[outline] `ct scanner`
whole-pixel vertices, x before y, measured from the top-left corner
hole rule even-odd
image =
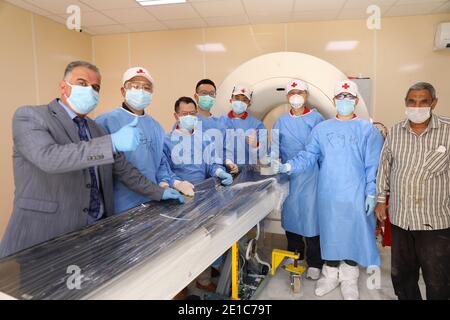
[[[293,79],[300,79],[308,84],[309,92],[309,104],[320,112],[326,118],[334,117],[336,113],[333,103],[334,89],[337,82],[348,79],[344,73],[328,62],[307,54],[295,52],[277,52],[263,55],[252,59],[244,63],[226,77],[218,89],[216,105],[213,110],[214,115],[224,115],[230,110],[230,97],[234,86],[238,84],[245,84],[253,89],[253,98],[252,105],[249,109],[251,115],[263,121],[269,130],[278,117],[288,110],[285,88],[287,83]],[[275,209],[264,221],[264,228],[266,232],[285,234],[281,226],[281,213]],[[364,100],[361,96],[355,113],[362,119],[369,119],[369,113]]]
[[[226,77],[218,89],[217,101],[213,111],[214,115],[222,115],[229,111],[229,101],[234,85],[242,83],[250,85],[253,89],[253,101],[249,111],[255,117],[264,120],[275,108],[286,104],[286,97],[285,86],[291,79],[299,79],[304,81],[308,84],[310,92],[310,104],[318,109],[325,118],[335,117],[335,111],[332,100],[334,95],[334,89],[337,82],[347,79],[346,75],[330,63],[313,56],[302,53],[292,52],[278,52],[259,56],[244,63]],[[369,114],[364,99],[360,99],[355,111],[361,119],[369,119]]]
[[[259,223],[263,220],[265,231],[284,233],[280,224],[279,210],[288,190],[287,179],[283,176],[262,177],[258,174],[243,171],[236,179],[236,184],[228,188],[214,189],[214,178],[206,180],[193,199],[183,207],[155,203],[145,204],[72,233],[49,241],[0,260],[0,299],[72,299],[170,299],[191,282],[215,260]],[[267,122],[286,107],[285,84],[295,77],[308,83],[310,91],[310,104],[328,118],[335,115],[332,99],[335,83],[346,78],[345,74],[327,62],[306,54],[291,52],[280,52],[260,56],[241,65],[225,79],[218,89],[217,103],[213,111],[216,116],[228,113],[230,95],[235,84],[246,83],[253,87],[253,105],[249,110],[253,116],[266,121],[266,127],[271,127]],[[66,273],[66,262],[80,267],[85,283],[80,291],[65,286],[73,275]],[[363,98],[355,110],[361,118],[370,118]],[[220,216],[219,220],[212,220],[213,224],[200,224],[201,220],[213,215]],[[198,227],[191,230],[193,222],[199,223]],[[171,235],[170,241],[163,241],[167,234]],[[196,216],[195,220],[184,219],[188,216]],[[161,227],[154,224],[159,220]]]

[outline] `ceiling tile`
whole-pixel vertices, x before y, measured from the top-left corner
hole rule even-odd
[[[149,22],[133,23],[127,24],[124,26],[128,28],[133,32],[141,32],[156,31],[165,30],[169,29],[166,26],[161,23],[157,21],[152,21],[154,22]]]
[[[184,20],[191,19],[200,18],[199,16],[190,4],[173,4],[175,5],[153,6],[144,8],[149,12],[155,17],[159,20]]]
[[[61,15],[62,14],[67,14],[67,8],[72,5],[76,5],[79,6],[82,12],[88,12],[93,11],[93,9],[76,0],[60,0],[56,1],[52,0],[25,0],[29,3],[46,10],[52,13],[53,14]]]
[[[323,0],[319,1],[303,0],[296,0],[295,3],[294,11],[322,11],[339,10],[344,6],[345,0]]]
[[[445,5],[440,6],[432,11],[434,12],[432,13],[450,13],[450,0],[449,2],[444,4]]]
[[[437,5],[436,6],[437,2],[433,2],[429,4],[428,3],[403,5],[396,5],[392,7],[386,12],[384,16],[405,16],[418,15],[429,14],[435,9],[441,5]],[[444,2],[441,3],[442,6]]]
[[[131,23],[147,22],[156,21],[156,19],[147,11],[143,8],[125,8],[121,9],[107,10],[102,10],[102,13],[107,16],[112,18],[116,21],[124,24]]]
[[[117,22],[109,18],[98,12],[85,12],[87,13],[82,13],[81,18],[81,23],[82,27],[100,26],[117,24]]]
[[[30,11],[39,15],[44,15],[44,16],[48,15],[52,15],[52,13],[51,12],[40,8],[26,2],[22,0],[5,0],[8,2],[16,6],[24,9]]]
[[[244,8],[240,0],[222,0],[218,1],[196,2],[191,4],[202,17],[222,17],[240,15],[244,15],[245,13]]]
[[[347,19],[367,19],[372,13],[368,14],[366,11],[367,8],[344,8],[340,13],[338,17],[338,19],[342,20]],[[391,6],[378,6],[380,7],[381,15],[383,15],[389,10]]]
[[[287,14],[283,14],[255,15],[249,15],[249,19],[252,24],[257,24],[278,23],[286,23],[291,21],[291,15],[292,14],[288,13]]]
[[[108,9],[133,8],[131,7],[142,7],[134,0],[78,0],[88,5],[93,8],[101,10]]]
[[[449,1],[443,0],[399,0],[395,3],[396,7],[398,5],[403,5],[420,4],[428,4],[433,5],[433,3],[439,2],[444,3]]]
[[[249,20],[247,16],[245,15],[237,15],[239,16],[225,17],[218,17],[204,18],[208,25],[212,27],[225,26],[229,26],[242,25],[249,24]]]
[[[292,21],[298,22],[307,21],[318,21],[333,20],[337,18],[338,12],[337,10],[325,10],[323,11],[315,11],[305,12],[297,11],[299,12],[294,12],[292,16]]]
[[[195,28],[200,28],[205,27],[207,26],[205,22],[201,19],[184,19],[180,20],[170,20],[164,21],[164,24],[168,26],[171,29]]]
[[[287,13],[291,13],[294,5],[294,0],[279,0],[275,1],[271,0],[242,0],[243,4],[244,2],[245,9],[248,15],[255,15],[259,16],[265,15],[269,18],[272,14]]]
[[[344,9],[350,9],[363,8],[365,9],[371,5],[376,5],[382,7],[389,7],[395,4],[398,0],[347,0],[345,4]]]

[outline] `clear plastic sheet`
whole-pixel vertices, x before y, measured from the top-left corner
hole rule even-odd
[[[201,228],[214,232],[216,222],[223,216],[231,213],[239,215],[243,214],[265,195],[269,192],[275,192],[279,198],[277,206],[279,210],[288,192],[286,177],[276,176],[272,177],[262,176],[251,167],[240,173],[231,187],[220,186],[215,179],[209,179],[196,186],[196,196],[183,205],[173,202],[153,202],[131,209],[124,213],[106,219],[77,231],[49,241],[0,260],[0,291],[18,299],[81,299],[125,272],[154,257],[163,250],[170,250],[171,246]],[[76,270],[67,268],[71,266],[79,268],[81,276],[75,281]]]

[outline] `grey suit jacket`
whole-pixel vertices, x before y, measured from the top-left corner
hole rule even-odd
[[[49,105],[20,107],[15,113],[13,119],[13,159],[15,190],[13,213],[0,246],[0,258],[78,229],[86,225],[90,198],[90,180],[89,167],[98,166],[100,186],[103,197],[106,217],[113,214],[113,177],[118,179],[134,191],[148,196],[150,200],[161,200],[163,189],[148,180],[119,153],[113,154],[111,137],[91,119],[87,119],[92,139],[88,142],[80,141],[76,125],[58,102],[54,100]]]

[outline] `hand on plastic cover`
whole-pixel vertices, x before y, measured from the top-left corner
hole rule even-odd
[[[237,174],[239,172],[239,168],[234,162],[230,160],[226,160],[226,166],[228,170],[231,174]]]
[[[367,195],[365,202],[365,208],[367,217],[368,216],[374,213],[374,211],[376,204],[376,200],[374,196]]]
[[[260,164],[264,166],[268,166],[270,165],[272,160],[270,156],[269,155],[265,155],[267,156],[261,157],[261,159],[259,161]]]
[[[169,187],[169,183],[164,181],[163,181],[159,183],[159,186],[165,189]]]
[[[291,167],[289,163],[282,164],[279,160],[272,160],[272,164],[274,173],[279,174],[277,173],[281,173],[283,174],[288,173],[291,169]]]
[[[135,151],[140,144],[142,139],[144,135],[141,129],[136,127],[138,123],[138,118],[136,117],[133,121],[116,132],[111,135],[111,139],[113,144],[116,151],[125,152],[130,152]]]
[[[217,177],[221,179],[221,184],[227,186],[232,184],[233,183],[233,179],[232,175],[228,173],[223,170],[219,169],[217,173]]]
[[[180,202],[178,203],[184,204],[185,202],[185,200],[183,196],[177,191],[171,188],[167,188],[166,190],[165,188],[162,198],[162,200],[171,200],[169,199],[177,200]]]
[[[174,188],[183,194],[187,196],[192,197],[195,195],[194,189],[194,185],[187,181],[181,181],[175,180],[174,184]]]
[[[246,140],[247,144],[249,144],[252,148],[256,148],[258,147],[258,143],[256,134],[254,133],[252,134],[251,134],[247,136],[246,135]]]

